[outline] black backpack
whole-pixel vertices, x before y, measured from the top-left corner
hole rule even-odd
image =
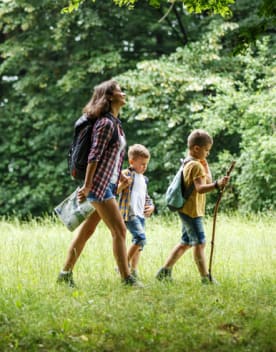
[[[74,132],[73,141],[69,150],[68,155],[68,166],[70,173],[72,177],[78,180],[84,180],[88,161],[88,156],[91,148],[92,140],[92,132],[96,119],[88,118],[86,114],[83,114],[75,123],[74,128]],[[118,139],[118,132],[116,123],[114,118],[111,114],[107,113],[104,116],[109,118],[115,125],[114,131],[110,144],[115,143]]]

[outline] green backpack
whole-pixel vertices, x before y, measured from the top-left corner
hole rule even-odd
[[[183,176],[183,171],[186,164],[193,160],[190,156],[182,161],[181,167],[180,167],[169,186],[167,189],[165,197],[167,207],[172,211],[177,211],[182,208],[194,189],[194,184],[193,184],[189,187],[185,187]]]

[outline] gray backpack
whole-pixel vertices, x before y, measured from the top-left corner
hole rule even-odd
[[[185,187],[183,176],[183,171],[186,164],[193,160],[191,157],[189,157],[183,160],[181,166],[175,176],[167,189],[165,197],[167,207],[172,211],[177,211],[182,208],[194,189],[194,184],[193,184],[189,187]]]

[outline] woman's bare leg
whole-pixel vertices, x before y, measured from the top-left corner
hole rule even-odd
[[[92,235],[101,219],[96,211],[94,211],[81,225],[75,237],[72,241],[68,250],[67,256],[63,269],[63,271],[72,271],[76,262],[78,259],[87,241]]]
[[[110,199],[102,202],[93,202],[93,205],[101,218],[105,223],[109,229],[111,233],[113,241],[113,250],[114,256],[116,260],[118,268],[122,278],[126,278],[131,274],[128,267],[127,252],[125,240],[126,240],[126,227],[122,217],[117,203],[115,199]]]

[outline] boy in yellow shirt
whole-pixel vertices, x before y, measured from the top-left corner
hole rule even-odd
[[[181,242],[175,246],[162,268],[158,272],[156,276],[157,280],[172,279],[172,270],[173,266],[178,260],[189,248],[194,247],[194,258],[201,277],[202,283],[215,283],[214,279],[210,280],[205,257],[205,235],[203,225],[203,217],[205,213],[206,193],[215,189],[219,189],[227,184],[229,180],[229,176],[225,176],[220,179],[213,182],[210,170],[206,160],[212,147],[213,141],[212,137],[205,131],[199,129],[192,132],[188,138],[189,160],[186,164],[183,170],[183,174],[185,185],[188,189],[193,184],[194,189],[182,208],[178,211],[182,224],[182,233]]]

